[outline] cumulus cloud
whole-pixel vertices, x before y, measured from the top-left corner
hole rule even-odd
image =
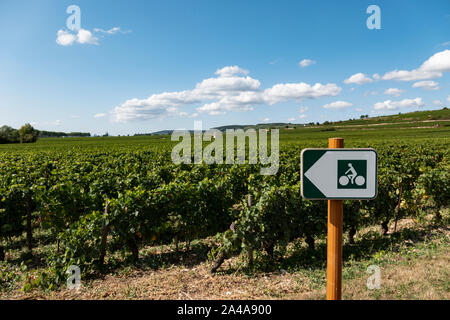
[[[397,101],[387,100],[383,102],[379,102],[374,104],[374,109],[377,110],[395,110],[401,108],[407,108],[420,107],[424,106],[424,104],[422,100],[422,98],[418,97],[414,99],[406,99],[399,101]]]
[[[323,108],[328,109],[341,109],[349,107],[351,107],[353,104],[349,102],[343,101],[334,101],[336,102],[331,102],[333,103],[323,105]]]
[[[81,28],[77,31],[73,32],[66,30],[62,29],[58,30],[57,34],[57,38],[56,40],[57,44],[64,46],[68,46],[74,43],[85,44],[91,44],[98,45],[99,38],[93,35],[92,31],[85,29]],[[99,28],[95,28],[92,30],[96,33],[100,33],[102,34],[113,35],[118,33],[125,34],[132,31],[123,31],[118,27],[113,27],[112,29],[106,30]]]
[[[94,115],[94,118],[102,118],[106,117],[106,114],[104,113],[98,113]]]
[[[246,75],[250,72],[237,66],[226,66],[226,67],[219,69],[214,73],[222,77],[230,77],[234,76],[238,74],[242,74]]]
[[[92,35],[92,33],[88,30],[84,29],[80,29],[77,34],[77,42],[81,44],[93,44],[98,45],[98,38]]]
[[[57,44],[64,46],[72,45],[76,40],[76,36],[72,34],[65,30],[61,30],[63,29],[57,31],[57,38],[56,40]]]
[[[439,106],[437,105],[442,105],[443,103],[439,100],[433,100],[433,104]]]
[[[266,102],[272,105],[273,104],[289,100],[300,100],[308,98],[312,99],[321,97],[330,96],[335,96],[339,94],[341,90],[341,88],[334,84],[324,84],[317,83],[312,86],[306,83],[302,82],[303,83],[294,83],[276,84],[271,88],[264,90],[264,97]]]
[[[84,44],[82,43],[97,44],[98,46],[98,38],[93,36],[92,33],[93,32],[88,31],[90,30],[80,29],[77,34],[77,39],[78,43]]]
[[[308,59],[304,59],[300,61],[299,64],[302,67],[307,67],[316,63],[316,61]]]
[[[422,64],[419,68],[408,71],[409,70],[394,70],[386,73],[382,78],[384,80],[409,81],[425,80],[442,77],[443,72],[450,72],[450,50],[444,50],[437,53],[432,56]]]
[[[349,84],[359,84],[359,85],[371,82],[374,80],[362,73],[357,73],[346,79],[345,78],[344,83]]]
[[[423,63],[423,64],[420,68],[427,71],[432,72],[450,72],[450,50],[445,50],[435,54]]]
[[[450,94],[447,98],[447,101],[450,102]]]
[[[413,81],[425,79],[430,79],[439,77],[443,76],[441,72],[433,72],[417,69],[411,71],[403,70],[396,70],[388,72],[384,75],[382,79],[385,80],[408,81]]]
[[[384,91],[385,96],[386,95],[390,95],[398,97],[399,96],[405,91],[397,88],[389,88]]]
[[[428,81],[422,81],[416,82],[411,86],[414,88],[421,88],[427,90],[439,90],[439,83],[431,80],[426,80]]]
[[[62,29],[57,32],[57,38],[56,40],[57,44],[64,46],[68,46],[73,44],[75,42],[82,44],[91,44],[98,45],[98,38],[94,36],[93,35],[90,31],[85,29],[81,29],[75,34],[73,34],[68,31]]]
[[[334,84],[322,84],[318,83],[311,85],[304,83],[295,83],[277,84],[262,91],[260,81],[249,76],[248,71],[237,66],[227,66],[214,72],[218,77],[205,79],[195,85],[195,89],[176,92],[165,92],[152,95],[145,99],[131,99],[126,101],[112,110],[113,121],[124,122],[183,115],[180,108],[190,105],[201,105],[196,108],[197,113],[206,113],[210,115],[222,115],[229,111],[252,111],[256,105],[267,104],[272,105],[283,101],[294,100],[312,99],[329,96],[335,96],[340,93],[341,88]]]
[[[259,81],[248,76],[247,77],[225,76],[221,76],[218,78],[211,78],[203,80],[202,82],[196,85],[196,89],[198,93],[205,94],[210,94],[215,95],[220,92],[224,92],[235,91],[239,92],[246,91],[256,91],[261,86]]]

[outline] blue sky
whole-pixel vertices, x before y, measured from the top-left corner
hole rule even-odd
[[[449,0],[423,1],[227,1],[15,1],[1,0],[0,5],[0,122],[17,128],[28,121],[40,130],[90,132],[94,134],[130,134],[180,128],[192,129],[196,120],[202,120],[204,129],[220,125],[271,122],[305,123],[358,118],[361,114],[378,115],[450,106],[450,4]],[[65,11],[69,5],[78,5],[81,11],[81,30],[69,30],[65,22],[70,15]],[[368,29],[366,8],[375,4],[381,9],[381,29]]]

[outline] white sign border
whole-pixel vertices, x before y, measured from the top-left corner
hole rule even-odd
[[[376,150],[372,148],[306,148],[301,151],[300,177],[301,181],[300,186],[301,190],[301,196],[306,200],[351,200],[355,201],[360,200],[372,200],[378,197],[378,154]],[[304,196],[303,189],[303,179],[304,175],[303,160],[303,152],[310,150],[323,151],[327,152],[330,151],[336,152],[334,151],[371,151],[375,153],[376,166],[375,171],[375,195],[372,197],[358,198],[348,197],[350,198],[336,197],[314,198],[308,198]]]

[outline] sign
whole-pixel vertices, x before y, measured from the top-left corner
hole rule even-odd
[[[377,152],[373,149],[348,149],[340,148],[338,149],[304,149],[301,154],[301,194],[306,199],[350,199],[354,200],[365,199],[374,199],[377,194]]]

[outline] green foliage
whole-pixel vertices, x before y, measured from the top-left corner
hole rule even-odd
[[[75,140],[69,147],[55,143],[54,148],[48,149],[39,142],[33,146],[20,145],[0,152],[0,241],[8,246],[13,236],[21,235],[30,221],[32,227],[49,229],[56,248],[48,258],[49,269],[45,273],[37,275],[34,284],[45,287],[61,282],[69,265],[77,264],[84,273],[98,270],[102,265],[102,256],[107,248],[109,254],[116,250],[129,251],[137,258],[140,245],[178,243],[216,235],[221,243],[220,248],[210,254],[211,259],[221,253],[238,254],[243,250],[261,252],[273,260],[282,257],[287,244],[294,239],[303,239],[313,250],[315,240],[326,236],[326,201],[307,201],[300,197],[300,153],[303,148],[321,146],[315,139],[299,145],[288,133],[280,154],[280,168],[274,176],[263,176],[259,174],[260,165],[173,165],[170,155],[170,143],[162,139],[134,137],[132,146],[114,137],[85,139],[82,146]],[[449,145],[435,141],[410,144],[404,141],[389,145],[384,142],[375,143],[359,140],[352,147],[374,147],[379,153],[378,196],[375,200],[344,202],[344,229],[353,236],[360,228],[370,225],[386,226],[389,222],[405,216],[416,217],[418,209],[431,205],[438,211],[449,204],[449,171],[445,161]],[[248,194],[252,195],[252,205],[248,204]],[[154,141],[151,147],[147,147],[148,141]],[[228,228],[234,221],[234,231]]]
[[[1,127],[0,128],[0,144],[5,143],[18,143],[19,141],[19,131],[11,127],[5,125]]]
[[[447,164],[443,164],[431,169],[426,171],[418,178],[416,188],[416,193],[419,197],[419,201],[426,206],[427,200],[431,200],[433,204],[434,210],[437,218],[441,220],[440,210],[449,205],[450,193],[450,166]]]
[[[24,124],[18,131],[19,135],[19,139],[20,143],[29,143],[36,142],[37,139],[39,134],[39,131],[35,130],[30,124]]]

